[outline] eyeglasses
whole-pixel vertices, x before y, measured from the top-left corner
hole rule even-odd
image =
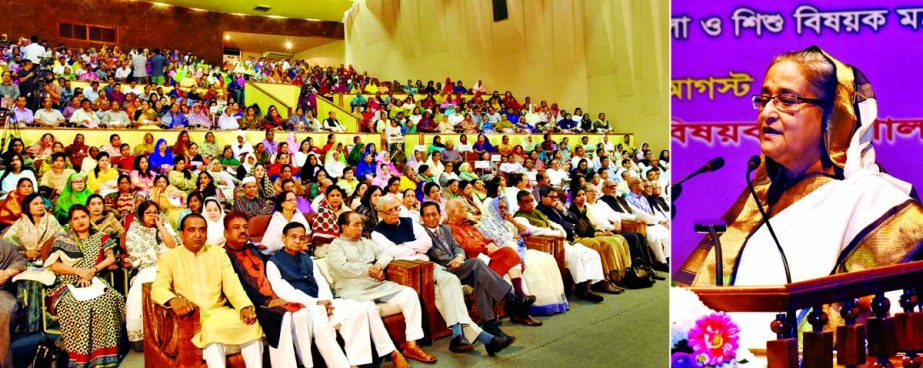
[[[776,109],[785,112],[792,112],[795,107],[796,106],[802,103],[808,103],[823,107],[825,105],[829,103],[828,101],[817,99],[802,97],[792,94],[780,94],[775,96],[761,95],[756,95],[752,96],[752,105],[755,110],[761,111],[772,101]]]

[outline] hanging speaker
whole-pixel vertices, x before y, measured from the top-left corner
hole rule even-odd
[[[493,18],[495,22],[504,20],[508,18],[507,0],[492,0],[493,8]]]

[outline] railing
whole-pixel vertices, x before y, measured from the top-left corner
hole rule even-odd
[[[262,113],[265,115],[270,105],[276,105],[280,110],[280,116],[291,116],[294,111],[294,107],[297,103],[297,94],[293,101],[286,101],[283,99],[268,91],[257,83],[253,82],[246,82],[244,97],[245,101],[245,106],[249,106],[255,103],[260,106]],[[287,114],[282,114],[283,111],[287,111]],[[255,89],[257,93],[253,93]],[[298,86],[292,86],[296,88]]]
[[[823,310],[824,304],[841,303],[840,315],[846,324],[835,328],[837,364],[854,367],[869,363],[868,367],[891,366],[918,367],[923,360],[918,354],[923,351],[923,261],[907,263],[836,275],[779,286],[755,287],[691,287],[706,306],[716,310],[728,312],[776,312],[776,320],[769,326],[778,338],[767,342],[768,367],[833,367],[834,332],[823,330],[830,318]],[[803,356],[799,366],[797,323],[795,319],[796,311],[807,308],[812,309],[807,319],[813,330],[802,334]],[[885,292],[903,290],[898,302],[904,312],[888,316],[891,303],[885,296]],[[871,309],[874,316],[861,322],[862,312],[858,298],[872,296]]]
[[[318,94],[315,94],[317,105],[317,118],[322,121],[327,118],[329,112],[334,111],[337,117],[337,119],[346,130],[347,131],[359,131],[359,118],[351,113],[350,111],[341,107]]]

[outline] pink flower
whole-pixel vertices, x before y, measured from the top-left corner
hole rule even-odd
[[[688,332],[688,342],[694,351],[696,355],[704,354],[706,361],[703,363],[708,366],[719,366],[732,361],[736,356],[736,352],[739,346],[738,342],[740,329],[727,315],[722,312],[718,312],[703,317],[697,320],[694,327]]]

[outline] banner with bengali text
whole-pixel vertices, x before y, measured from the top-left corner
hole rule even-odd
[[[920,188],[923,184],[923,40],[923,0],[863,1],[852,0],[751,2],[720,0],[705,1],[673,0],[670,31],[672,43],[672,98],[672,179],[677,180],[692,172],[714,157],[723,156],[728,164],[720,171],[695,178],[685,184],[681,195],[675,200],[676,214],[673,224],[673,270],[678,269],[702,237],[693,231],[694,223],[720,219],[744,188],[747,159],[760,151],[756,125],[757,111],[752,108],[750,97],[759,92],[764,74],[773,58],[780,53],[817,45],[842,62],[855,66],[869,78],[878,100],[879,115],[874,128],[874,144],[879,162],[887,172]]]

